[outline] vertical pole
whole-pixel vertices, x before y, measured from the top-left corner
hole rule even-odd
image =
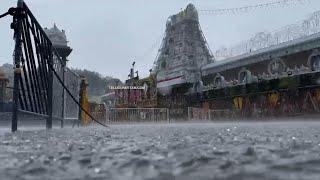
[[[108,108],[106,104],[104,102],[104,106],[105,110],[104,108],[105,112],[105,123],[107,124],[109,119]]]
[[[65,90],[63,87],[62,92],[62,110],[61,114],[62,112],[61,128],[65,127],[64,126],[65,114],[65,107],[66,101]],[[64,63],[62,69],[63,70],[62,74],[63,78],[62,81],[63,79],[63,84],[67,84],[65,82],[65,77],[66,63],[65,65],[66,61],[64,57],[63,62]]]
[[[11,131],[13,132],[17,131],[18,112],[19,96],[19,80],[21,75],[21,71],[20,64],[18,64],[15,62],[14,79],[13,99],[13,107],[12,120],[12,124]]]
[[[53,54],[51,49],[49,56],[50,56],[48,63],[48,65],[51,67],[48,70],[48,90],[47,88],[48,96],[48,118],[46,120],[46,129],[52,129],[53,113],[53,72],[52,68],[54,68],[53,65],[53,63],[54,59]],[[50,48],[52,48],[51,45]]]
[[[14,58],[14,80],[13,99],[13,103],[12,120],[12,124],[11,131],[13,132],[17,131],[18,114],[19,94],[19,80],[21,76],[21,69],[20,65],[22,56],[21,35],[22,26],[21,11],[18,11],[14,16],[12,26],[14,30],[15,43]],[[22,0],[18,0],[17,7],[19,8],[23,8],[23,2]]]
[[[117,115],[118,111],[116,110],[114,110],[113,114],[114,112],[114,116],[113,121],[116,122],[117,120]]]
[[[129,108],[131,106],[130,101],[130,95],[131,91],[130,93],[130,88],[128,88],[128,94],[127,101],[127,105],[129,105]]]
[[[0,111],[1,113],[4,109],[4,105],[3,107],[5,101],[6,83],[6,79],[4,78],[2,79],[0,79]]]
[[[83,95],[83,92],[85,84],[85,80],[82,76],[81,79],[80,85],[79,98],[79,102],[82,107],[83,107],[83,97],[84,99]],[[83,109],[79,108],[78,119],[80,122],[80,123],[83,122],[82,110]]]
[[[168,107],[167,109],[167,120],[169,124],[170,122],[170,116],[169,118],[170,115]]]

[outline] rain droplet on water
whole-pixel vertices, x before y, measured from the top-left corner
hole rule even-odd
[[[96,173],[100,173],[101,169],[99,168],[95,168],[94,171]]]

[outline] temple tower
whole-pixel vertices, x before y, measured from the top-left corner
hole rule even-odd
[[[54,23],[54,26],[51,28],[50,29],[46,28],[44,30],[47,35],[51,41],[53,45],[53,46],[57,51],[64,62],[65,67],[68,61],[67,58],[73,50],[68,46],[68,43],[66,35],[64,30],[60,30]]]
[[[78,78],[73,76],[67,69],[67,64],[68,60],[67,58],[73,50],[68,46],[68,41],[64,30],[60,30],[55,24],[51,29],[45,28],[44,30],[48,37],[51,41],[53,46],[62,60],[61,67],[57,68],[57,72],[65,85],[72,91],[73,95],[78,96]],[[70,96],[66,96],[66,93],[59,83],[56,77],[54,75],[53,82],[53,115],[59,117],[64,117],[62,118],[68,117],[71,113],[73,117],[77,110],[75,109],[70,109],[70,107],[75,107],[69,105],[74,105],[72,100]],[[54,63],[59,62],[56,54],[54,54],[53,59]],[[63,122],[62,125],[63,127]]]
[[[156,75],[157,79],[157,87],[160,93],[165,94],[170,94],[173,87],[176,87],[183,84],[189,84],[191,85],[201,80],[200,68],[205,65],[214,61],[214,58],[209,48],[205,38],[201,30],[199,22],[198,13],[193,4],[189,4],[186,8],[177,14],[169,17],[166,24],[165,36],[158,54],[153,71]]]

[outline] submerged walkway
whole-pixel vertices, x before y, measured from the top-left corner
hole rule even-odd
[[[294,179],[298,180],[317,179],[320,175],[320,140],[319,136],[320,122],[271,122],[269,123],[237,123],[183,124],[133,125],[116,125],[109,129],[100,127],[56,129],[52,130],[22,131],[15,133],[7,133],[0,135],[0,179],[115,179],[126,179],[130,180],[147,179],[164,179],[168,180],[179,179],[261,179]]]

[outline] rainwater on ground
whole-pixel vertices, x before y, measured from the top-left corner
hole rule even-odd
[[[93,179],[138,180],[143,179],[180,180],[206,179],[229,180],[261,180],[265,179],[284,180],[315,180],[320,179],[320,122],[271,122],[265,123],[248,122],[244,123],[200,123],[115,125],[110,127],[109,129],[97,126],[84,128],[70,128],[47,130],[25,129],[16,133],[0,132],[0,179],[29,180],[37,179],[41,180],[50,179],[72,180],[81,179]]]

